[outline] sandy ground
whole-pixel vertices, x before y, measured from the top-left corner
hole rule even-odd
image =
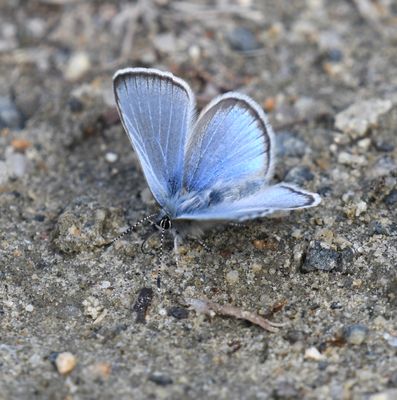
[[[216,0],[205,2],[149,0],[136,3],[53,0],[20,1],[2,0],[0,14],[0,399],[397,399],[397,294],[397,4],[384,0],[325,1],[319,0],[280,1]],[[323,201],[319,207],[299,212],[280,214],[239,227],[228,227],[208,234],[205,239],[213,252],[207,253],[196,241],[185,242],[180,267],[175,266],[171,241],[167,241],[161,293],[153,290],[152,272],[158,267],[158,238],[146,226],[105,250],[102,245],[130,224],[157,210],[115,111],[110,78],[118,67],[145,66],[169,70],[188,81],[196,92],[200,109],[218,93],[236,89],[251,96],[265,108],[276,131],[279,151],[274,181],[288,180],[321,194]],[[221,305],[228,304],[287,325],[274,334],[248,322],[223,315],[207,316],[185,305],[187,300],[205,297]],[[148,237],[145,253],[140,244]]]

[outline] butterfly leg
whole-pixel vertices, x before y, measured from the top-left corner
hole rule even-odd
[[[177,235],[175,235],[174,238],[174,250],[176,266],[179,268],[180,258],[179,245],[180,241],[180,237]]]

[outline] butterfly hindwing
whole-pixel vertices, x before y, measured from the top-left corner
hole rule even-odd
[[[272,130],[263,111],[253,100],[242,94],[230,92],[215,99],[204,109],[193,128],[193,131],[187,143],[186,156],[183,184],[185,189],[189,192],[202,192],[220,184],[227,186],[248,179],[262,178],[266,180],[270,178],[272,171],[273,148],[274,143]]]
[[[117,72],[114,77],[114,89],[117,106],[122,122],[127,133],[137,154],[150,189],[157,201],[161,206],[181,188],[184,168],[184,150],[194,112],[195,100],[189,86],[182,80],[169,73],[153,69],[135,68],[128,68]]]
[[[313,207],[319,204],[321,200],[320,195],[306,191],[295,186],[285,183],[281,183],[276,185],[263,187],[251,194],[237,198],[227,199],[212,206],[193,211],[179,217],[180,219],[201,220],[237,220],[242,221],[262,217],[275,211],[284,210],[292,210]]]

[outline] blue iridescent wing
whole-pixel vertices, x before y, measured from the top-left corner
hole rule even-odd
[[[187,192],[202,192],[218,185],[231,186],[241,181],[262,178],[265,182],[271,177],[272,171],[273,152],[274,143],[272,130],[262,109],[250,98],[242,94],[230,92],[214,99],[203,111],[197,121],[187,144],[183,185]]]
[[[137,154],[149,187],[158,203],[163,206],[167,200],[181,189],[184,166],[184,151],[195,107],[195,100],[189,86],[182,80],[173,76],[172,74],[154,69],[136,68],[130,68],[117,71],[113,79],[116,102],[122,123]]]
[[[210,206],[195,210],[190,210],[185,214],[181,214],[177,219],[202,220],[222,220],[220,221],[235,220],[242,221],[262,217],[278,210],[291,210],[314,207],[320,203],[321,199],[318,194],[312,193],[286,183],[281,183],[276,185],[264,187],[245,197],[236,198],[232,196],[228,199],[227,195],[222,201]]]

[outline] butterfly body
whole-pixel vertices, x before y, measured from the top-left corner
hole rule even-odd
[[[187,235],[199,236],[207,229],[225,222],[236,222],[262,217],[278,210],[289,210],[312,207],[320,203],[319,195],[286,183],[270,185],[274,164],[275,145],[273,131],[262,109],[250,97],[234,92],[227,93],[216,98],[195,118],[195,101],[193,93],[187,83],[169,73],[154,69],[128,68],[117,72],[114,77],[114,89],[117,107],[124,127],[137,154],[149,187],[161,209],[156,224],[162,231],[171,231],[176,239]]]

